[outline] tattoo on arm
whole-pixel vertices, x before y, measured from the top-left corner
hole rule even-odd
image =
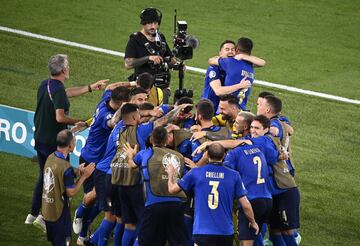
[[[175,120],[178,113],[181,109],[180,107],[177,108],[172,110],[167,114],[154,122],[154,128],[158,126],[161,126],[166,124]]]
[[[136,58],[125,58],[125,64],[129,67],[137,67],[142,65],[148,62],[149,58],[148,56],[144,56],[146,57]]]
[[[212,132],[208,131],[206,133],[206,137],[210,140],[215,141],[228,139],[226,137],[220,134],[216,134],[216,132]]]

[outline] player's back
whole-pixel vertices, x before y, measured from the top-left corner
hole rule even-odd
[[[256,145],[242,145],[228,152],[228,153],[223,164],[239,172],[240,175],[245,187],[248,192],[247,196],[249,200],[260,198],[271,198],[271,194],[267,184],[269,176],[269,171],[265,156],[261,151],[260,147]]]
[[[208,165],[192,170],[194,171],[193,175],[197,177],[194,187],[195,195],[195,212],[194,229],[193,234],[232,235],[233,233],[232,210],[234,198],[238,197],[236,186],[243,186],[239,176],[235,171],[223,166],[209,163]]]

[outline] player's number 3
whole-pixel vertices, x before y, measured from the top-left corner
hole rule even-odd
[[[211,209],[216,209],[218,206],[219,199],[219,195],[218,191],[219,181],[209,181],[209,185],[213,188],[208,196],[208,207]]]

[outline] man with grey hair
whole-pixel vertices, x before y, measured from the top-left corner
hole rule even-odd
[[[68,116],[70,105],[68,98],[78,96],[94,90],[100,90],[105,88],[107,80],[101,80],[94,83],[83,86],[69,88],[65,89],[64,83],[69,77],[69,73],[70,69],[67,55],[59,54],[49,58],[48,68],[50,72],[50,78],[42,81],[38,89],[37,98],[37,105],[34,118],[35,132],[35,147],[37,154],[40,170],[38,179],[34,189],[31,212],[25,220],[25,224],[33,224],[41,229],[45,231],[45,224],[42,216],[40,213],[42,194],[43,180],[43,170],[47,157],[56,150],[56,135],[62,130],[66,129],[68,125],[81,124],[86,124],[82,121]]]

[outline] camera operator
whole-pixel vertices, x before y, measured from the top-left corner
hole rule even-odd
[[[170,73],[168,65],[176,64],[176,60],[173,55],[169,47],[163,34],[158,31],[158,29],[161,23],[162,14],[157,8],[145,8],[140,15],[142,29],[138,32],[131,34],[125,52],[125,69],[134,69],[134,73],[129,78],[129,80],[135,80],[138,75],[145,72],[152,74],[155,78],[155,86],[162,89],[164,93],[164,103],[168,103],[170,95],[170,91],[169,87],[170,81]]]

